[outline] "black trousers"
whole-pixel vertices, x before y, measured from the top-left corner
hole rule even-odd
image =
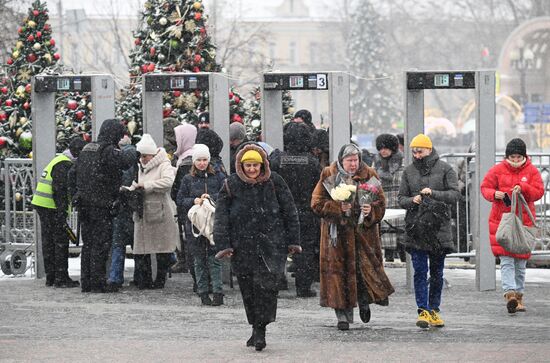
[[[237,274],[237,278],[243,301],[247,318],[249,324],[255,326],[266,325],[275,321],[276,317],[278,289],[277,288],[277,277],[267,277],[271,275],[263,263],[259,261],[259,267],[257,271],[246,274]],[[266,277],[271,280],[266,282]]]
[[[65,213],[58,213],[56,209],[52,209],[39,207],[35,207],[40,219],[41,229],[43,260],[47,282],[51,283],[62,282],[69,277],[68,272],[69,240],[64,228],[66,221]]]
[[[155,281],[152,280],[151,258],[151,254],[146,254],[134,255],[135,267],[135,281],[137,286],[141,289],[154,287],[157,288],[163,288],[165,284],[167,275],[170,265],[171,253],[156,253],[157,268],[157,272]]]
[[[79,209],[81,225],[81,230],[83,243],[81,257],[81,285],[82,291],[99,290],[104,290],[106,283],[106,276],[107,272],[106,267],[109,252],[112,244],[113,228],[113,217],[107,208],[83,207]]]
[[[308,251],[304,250],[302,253],[293,255],[293,259],[296,267],[295,276],[296,290],[298,293],[301,292],[309,291],[319,269],[319,262],[318,255],[313,251]]]

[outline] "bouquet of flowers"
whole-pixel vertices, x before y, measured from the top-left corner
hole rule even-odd
[[[381,189],[381,182],[377,178],[373,176],[368,181],[361,183],[357,186],[357,192],[358,202],[360,206],[368,204],[372,204],[374,202],[379,199],[379,193]],[[359,217],[358,224],[363,223],[365,215],[362,212]]]
[[[325,187],[333,200],[347,203],[351,203],[354,200],[357,189],[357,186],[353,184],[349,184],[341,183],[338,185],[334,186],[327,183]],[[346,217],[351,215],[351,210],[345,212]]]

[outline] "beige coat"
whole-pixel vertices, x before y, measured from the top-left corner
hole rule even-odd
[[[171,188],[175,178],[176,170],[171,164],[164,149],[159,149],[157,155],[142,168],[140,167],[138,178],[139,182],[143,183],[145,192],[144,203],[143,219],[138,217],[136,212],[133,217],[135,222],[134,233],[134,239],[133,254],[139,254],[162,253],[170,253],[175,251],[179,237],[178,234],[178,228],[175,219],[176,209],[175,205],[170,196]]]

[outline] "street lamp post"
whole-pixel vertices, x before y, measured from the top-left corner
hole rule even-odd
[[[521,104],[523,105],[529,102],[529,97],[527,93],[526,86],[526,74],[528,70],[534,68],[534,59],[535,57],[533,51],[521,40],[517,45],[512,52],[510,56],[511,66],[519,72],[520,76],[520,90]]]

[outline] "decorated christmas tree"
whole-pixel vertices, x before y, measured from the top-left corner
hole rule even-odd
[[[219,72],[221,68],[215,61],[216,49],[207,33],[207,18],[204,12],[203,1],[147,0],[144,5],[139,29],[134,34],[134,47],[130,55],[131,63],[129,87],[123,91],[120,101],[117,105],[117,114],[128,126],[129,131],[135,137],[141,134],[142,125],[141,88],[142,76],[147,73],[159,71],[166,72]],[[198,113],[207,110],[208,96],[206,92],[186,92],[174,91],[165,93],[163,100],[163,114],[165,118],[169,117],[192,123],[197,120]]]
[[[244,122],[246,129],[248,139],[260,141],[261,135],[261,90],[260,86],[256,86],[250,93],[251,96],[247,103],[247,116]],[[294,113],[294,101],[289,91],[285,89],[282,94],[283,123],[287,123],[291,120]]]
[[[87,141],[91,141],[91,120],[92,116],[91,114],[92,108],[91,97],[89,93],[83,93],[74,92],[70,93],[64,93],[56,99],[56,108],[57,138],[56,142],[57,152],[61,152],[68,147],[72,139],[77,135]]]
[[[37,74],[56,69],[56,64],[60,57],[56,52],[55,41],[51,37],[52,32],[51,27],[48,23],[49,18],[46,3],[40,0],[36,0],[32,4],[23,23],[18,29],[18,39],[4,67],[4,73],[0,81],[0,154],[4,156],[28,156],[32,148],[32,123],[30,119],[31,113],[31,77]]]
[[[354,132],[380,132],[391,129],[392,124],[400,120],[399,94],[394,91],[399,88],[394,86],[394,81],[386,72],[389,66],[386,57],[384,34],[379,23],[381,17],[376,11],[370,0],[366,0],[357,6],[351,21],[352,26],[348,49],[350,69],[351,73],[358,76],[351,85],[351,112],[354,123]]]

